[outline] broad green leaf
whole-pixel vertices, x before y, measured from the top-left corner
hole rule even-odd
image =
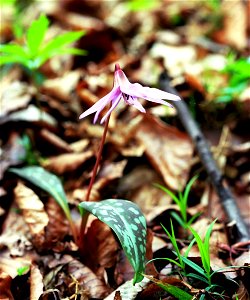
[[[163,282],[160,280],[153,278],[150,276],[145,275],[145,277],[146,277],[159,286],[164,290],[168,292],[169,294],[173,295],[176,299],[183,300],[192,300],[193,298],[194,297],[185,291],[181,289],[176,286]]]
[[[37,53],[44,39],[46,31],[47,31],[49,25],[49,21],[45,15],[40,15],[39,19],[36,20],[32,22],[32,23],[28,30],[27,35],[27,43],[30,53],[31,56],[35,56]]]
[[[120,199],[110,199],[97,202],[82,202],[78,205],[82,216],[89,212],[93,214],[103,222],[113,229],[121,244],[127,257],[135,271],[133,282],[134,284],[142,281],[143,277],[142,273],[144,273],[145,267],[146,239],[146,230],[147,230],[145,218],[138,206],[131,201]]]
[[[0,47],[0,52],[2,52],[4,54],[15,54],[26,58],[28,57],[26,52],[24,48],[17,44],[1,44]]]
[[[71,217],[69,208],[66,196],[62,185],[61,182],[57,176],[47,171],[43,168],[38,166],[27,166],[29,167],[17,168],[10,168],[9,171],[16,174],[22,178],[28,181],[45,191],[53,197],[57,202],[63,210],[65,214],[69,221],[71,220]]]
[[[49,52],[41,53],[39,54],[37,58],[38,64],[40,66],[49,59],[54,56],[59,55],[69,54],[76,55],[86,55],[87,53],[87,51],[85,50],[74,48],[67,48],[63,49],[54,49]]]
[[[15,55],[7,55],[5,56],[0,56],[0,66],[3,65],[12,63],[21,64],[25,66],[28,66],[29,60],[19,56]]]
[[[76,41],[86,33],[83,31],[79,31],[77,32],[68,32],[60,35],[51,40],[41,49],[41,53],[45,54],[47,53],[51,53],[52,50],[54,54],[55,49],[57,52],[58,50],[58,54],[60,53],[59,49],[62,50],[61,48],[67,45]]]

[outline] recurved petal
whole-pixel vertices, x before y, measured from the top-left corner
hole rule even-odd
[[[134,101],[132,105],[137,109],[143,113],[146,113],[146,111],[139,101],[136,99],[134,99]]]
[[[144,92],[148,97],[152,98],[167,99],[165,100],[178,101],[182,99],[178,96],[174,94],[166,92],[156,88],[143,87],[141,88],[145,91]]]
[[[115,72],[115,80],[119,85],[122,92],[131,96],[142,98],[146,99],[150,101],[155,101],[152,99],[164,99],[173,101],[177,101],[181,100],[179,96],[160,90],[156,88],[144,87],[141,84],[137,83],[130,83],[124,72],[120,69]],[[160,103],[164,104],[164,102],[162,103],[163,102]]]
[[[95,123],[100,113],[108,103],[112,101],[113,97],[114,98],[118,96],[116,95],[120,93],[120,89],[119,87],[115,87],[111,90],[112,91],[99,100],[92,106],[80,115],[80,119],[84,118],[89,115],[96,112],[94,123]]]
[[[113,102],[112,100],[112,105],[108,111],[101,120],[100,123],[101,124],[105,121],[116,107],[120,101],[121,97],[122,94],[120,92],[120,95],[116,97],[116,100],[115,98]]]

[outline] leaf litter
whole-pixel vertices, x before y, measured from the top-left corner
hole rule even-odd
[[[76,206],[85,199],[103,127],[91,124],[91,118],[79,122],[78,116],[111,90],[114,65],[119,62],[131,81],[155,87],[163,67],[168,71],[170,85],[175,85],[201,128],[206,132],[214,154],[241,211],[242,216],[249,227],[249,134],[247,130],[249,123],[249,85],[240,93],[232,93],[230,103],[219,103],[214,100],[230,80],[222,72],[231,50],[239,57],[247,57],[247,17],[245,3],[240,1],[228,2],[211,1],[200,3],[179,1],[161,2],[148,10],[143,10],[143,5],[137,10],[131,10],[127,4],[140,1],[71,1],[35,2],[25,9],[25,15],[30,15],[23,25],[27,25],[43,12],[50,18],[51,24],[48,37],[55,36],[66,30],[83,30],[87,33],[75,44],[88,52],[85,56],[74,56],[70,54],[52,58],[41,67],[41,71],[46,77],[41,86],[36,86],[19,65],[5,68],[1,80],[1,173],[1,189],[0,294],[5,299],[46,299],[51,296],[61,299],[172,299],[179,296],[159,287],[159,283],[166,286],[171,285],[184,290],[197,299],[205,293],[203,284],[197,280],[187,282],[171,263],[155,261],[154,267],[147,269],[148,275],[153,275],[152,284],[146,276],[140,284],[132,285],[133,271],[111,229],[95,218],[91,219],[85,235],[87,247],[83,257],[79,257],[78,247],[73,240],[69,225],[62,210],[51,197],[32,185],[24,185],[7,171],[9,167],[28,166],[33,158],[48,171],[60,176],[75,223],[81,222]],[[166,186],[175,193],[182,191],[193,174],[199,173],[198,184],[193,185],[188,202],[188,217],[203,212],[193,226],[203,237],[212,218],[218,218],[218,224],[214,226],[210,242],[211,270],[221,269],[215,280],[223,285],[221,292],[225,291],[225,299],[249,299],[249,288],[246,282],[249,275],[248,242],[237,242],[233,220],[227,220],[218,197],[208,180],[204,168],[196,154],[194,146],[180,124],[176,112],[169,113],[164,107],[143,102],[151,114],[143,115],[121,103],[111,117],[110,128],[102,157],[102,162],[90,198],[91,202],[111,198],[128,198],[140,206],[145,215],[151,235],[147,240],[147,259],[168,257],[175,258],[170,241],[162,229],[161,223],[169,229],[173,211],[178,214],[180,208],[171,202],[171,198],[152,185],[156,183]],[[1,43],[17,40],[14,33],[13,21],[15,17],[14,9],[6,5],[3,9],[3,26],[1,30]],[[174,223],[178,243],[184,252],[189,243],[188,235],[178,223]],[[189,258],[202,267],[199,249],[194,245],[190,251]],[[28,136],[28,144],[19,143],[24,134]],[[226,123],[228,135],[224,136],[222,128]],[[230,284],[228,278],[237,281],[238,285]],[[208,291],[206,297],[217,297]],[[226,269],[232,265],[239,267]]]

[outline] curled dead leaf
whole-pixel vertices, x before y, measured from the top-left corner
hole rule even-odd
[[[19,181],[14,191],[15,193],[15,200],[21,211],[25,221],[29,227],[30,231],[33,238],[32,241],[37,247],[41,246],[44,242],[45,228],[48,224],[49,220],[48,216],[44,209],[44,205],[35,193],[29,188],[22,184]]]
[[[41,295],[42,295],[43,291],[43,278],[41,273],[38,267],[34,265],[31,266],[30,281],[30,300],[38,300]]]
[[[82,153],[69,153],[63,154],[53,157],[47,159],[42,165],[48,170],[59,175],[61,175],[65,173],[66,172],[71,172],[82,166],[83,163],[93,156],[93,152],[92,150],[88,150]]]
[[[145,116],[143,122],[142,121],[136,133],[136,137],[145,147],[145,152],[150,162],[162,176],[166,184],[171,188],[175,190],[182,190],[186,184],[191,166],[191,160],[193,152],[193,146],[191,141],[188,136],[177,129],[163,123],[151,116]]]

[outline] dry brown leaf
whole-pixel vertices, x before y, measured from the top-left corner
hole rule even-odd
[[[142,121],[136,133],[136,137],[145,147],[145,152],[149,160],[154,167],[162,176],[166,184],[171,188],[175,190],[182,190],[186,184],[191,166],[191,160],[193,152],[193,146],[188,136],[175,128],[167,125],[159,121],[155,118],[151,116],[145,116],[143,122]]]
[[[66,172],[71,172],[82,166],[84,162],[85,162],[94,155],[92,150],[88,150],[82,153],[71,153],[63,154],[56,156],[48,158],[42,165],[48,170],[59,175],[61,175],[65,173]]]
[[[244,50],[247,46],[247,28],[248,20],[246,3],[239,0],[232,1],[223,1],[221,4],[221,8],[223,13],[224,19],[224,26],[223,30],[222,37],[225,43],[231,45],[239,50]]]
[[[7,143],[3,146],[1,150],[0,171],[0,179],[2,179],[5,171],[11,166],[17,165],[18,164],[22,162],[24,157],[25,157],[25,150],[23,146],[21,145],[19,136],[16,132],[12,132],[9,136]]]
[[[11,284],[12,280],[11,276],[10,276],[1,270],[1,267],[0,269],[0,299],[3,300],[14,300],[14,298],[11,291]]]
[[[84,244],[88,246],[84,248],[85,252],[84,257],[85,257],[87,266],[91,268],[95,273],[102,277],[104,276],[103,271],[104,273],[105,268],[111,268],[115,265],[117,258],[118,251],[119,247],[110,228],[104,223],[97,219],[94,219],[91,223],[86,233],[84,243]]]
[[[15,200],[21,211],[23,216],[26,223],[29,227],[32,238],[32,242],[35,246],[39,248],[44,242],[45,234],[45,228],[48,224],[49,220],[48,216],[44,209],[44,205],[35,193],[29,188],[22,184],[19,182],[14,191],[15,193]]]
[[[29,228],[25,222],[21,214],[17,212],[17,206],[12,206],[5,221],[3,225],[3,229],[0,238],[0,249],[5,248],[5,246],[8,250],[11,257],[21,257],[23,256],[32,249],[32,245],[29,238],[31,238]]]
[[[38,267],[34,265],[31,266],[30,281],[30,300],[38,300],[39,298],[43,293],[43,278],[41,273]]]
[[[27,106],[31,100],[32,97],[35,93],[35,89],[31,86],[25,83],[19,81],[15,81],[8,85],[1,85],[0,105],[1,109],[0,112],[0,117],[2,117],[6,115],[11,112],[27,107]]]
[[[239,257],[235,259],[235,264],[238,266],[244,266],[244,265],[248,266],[246,265],[250,266],[250,251],[248,251],[250,250],[246,251],[239,256]]]
[[[109,182],[115,179],[120,178],[123,176],[123,173],[125,166],[126,168],[127,160],[121,160],[123,161],[115,162],[110,162],[106,161],[103,165],[99,173],[98,174],[98,180],[95,182],[94,187],[96,189],[101,189],[105,187]]]
[[[65,283],[69,283],[77,282],[80,287],[82,288],[82,294],[88,295],[91,298],[95,298],[102,299],[108,294],[110,289],[105,285],[105,284],[94,272],[84,265],[79,261],[75,259],[74,259],[68,263],[67,268],[67,276],[66,274],[62,275],[62,277],[60,281]],[[73,291],[74,285],[70,287]]]
[[[164,60],[164,65],[169,72],[170,76],[174,77],[182,74],[189,70],[189,69],[195,62],[197,58],[197,52],[195,47],[191,45],[177,46],[167,45],[162,43],[156,42],[153,46],[150,51],[150,55],[154,58],[160,58]],[[182,58],[185,57],[185,59]]]
[[[43,125],[44,127],[48,126],[50,127],[54,127],[58,124],[57,123],[56,119],[51,116],[51,115],[44,111],[42,111],[37,107],[34,105],[30,104],[26,109],[23,109],[16,112],[11,113],[8,115],[0,119],[0,125],[1,125],[7,122],[14,122],[19,121],[32,122]]]
[[[120,150],[123,151],[123,148],[128,146],[129,141],[133,138],[134,138],[135,134],[141,123],[143,119],[143,115],[139,115],[135,117],[134,117],[129,121],[126,122],[126,126],[124,126],[124,122],[117,122],[115,127],[111,129],[112,134],[107,139],[118,147],[122,149]],[[137,143],[140,148],[141,148],[141,145],[140,143]],[[141,151],[141,149],[140,149],[140,153]]]
[[[66,73],[63,77],[52,79],[48,79],[43,83],[42,90],[45,94],[55,97],[60,100],[62,100],[68,102],[72,101],[72,92],[74,92],[76,88],[77,84],[78,81],[81,75],[81,73],[78,69],[77,71],[74,71]]]
[[[29,271],[29,266],[31,265],[33,258],[34,260],[35,255],[28,253],[24,256],[26,257],[12,257],[8,251],[8,250],[4,251],[1,251],[0,260],[0,273],[1,271],[9,275],[13,280],[18,274],[18,269],[21,268],[25,268],[27,267]]]
[[[84,151],[89,144],[89,140],[87,139],[82,139],[80,140],[70,144],[70,148],[71,148],[73,152],[79,153]]]
[[[63,25],[68,27],[74,30],[87,30],[88,34],[92,31],[97,31],[105,29],[105,24],[99,19],[90,16],[84,15],[84,17],[80,14],[74,13],[70,13],[67,11],[63,11],[61,5],[56,12],[54,14],[56,18],[57,19],[63,23]]]
[[[249,300],[250,298],[250,296],[248,292],[247,288],[242,282],[241,280],[238,284],[239,286],[238,285],[238,289],[235,294],[236,295],[233,295],[232,299],[234,300],[238,299],[239,300]],[[237,294],[237,299],[236,297]]]
[[[39,132],[39,139],[42,139],[50,148],[55,149],[58,151],[56,152],[63,153],[68,152],[68,153],[72,152],[72,149],[70,145],[69,144],[54,133],[44,128]]]
[[[54,251],[59,252],[63,251],[67,245],[63,240],[65,236],[69,233],[69,225],[64,213],[61,208],[56,202],[53,198],[49,198],[46,204],[46,210],[48,214],[49,218],[49,222],[46,228],[45,236],[47,248],[51,249],[51,247]]]

